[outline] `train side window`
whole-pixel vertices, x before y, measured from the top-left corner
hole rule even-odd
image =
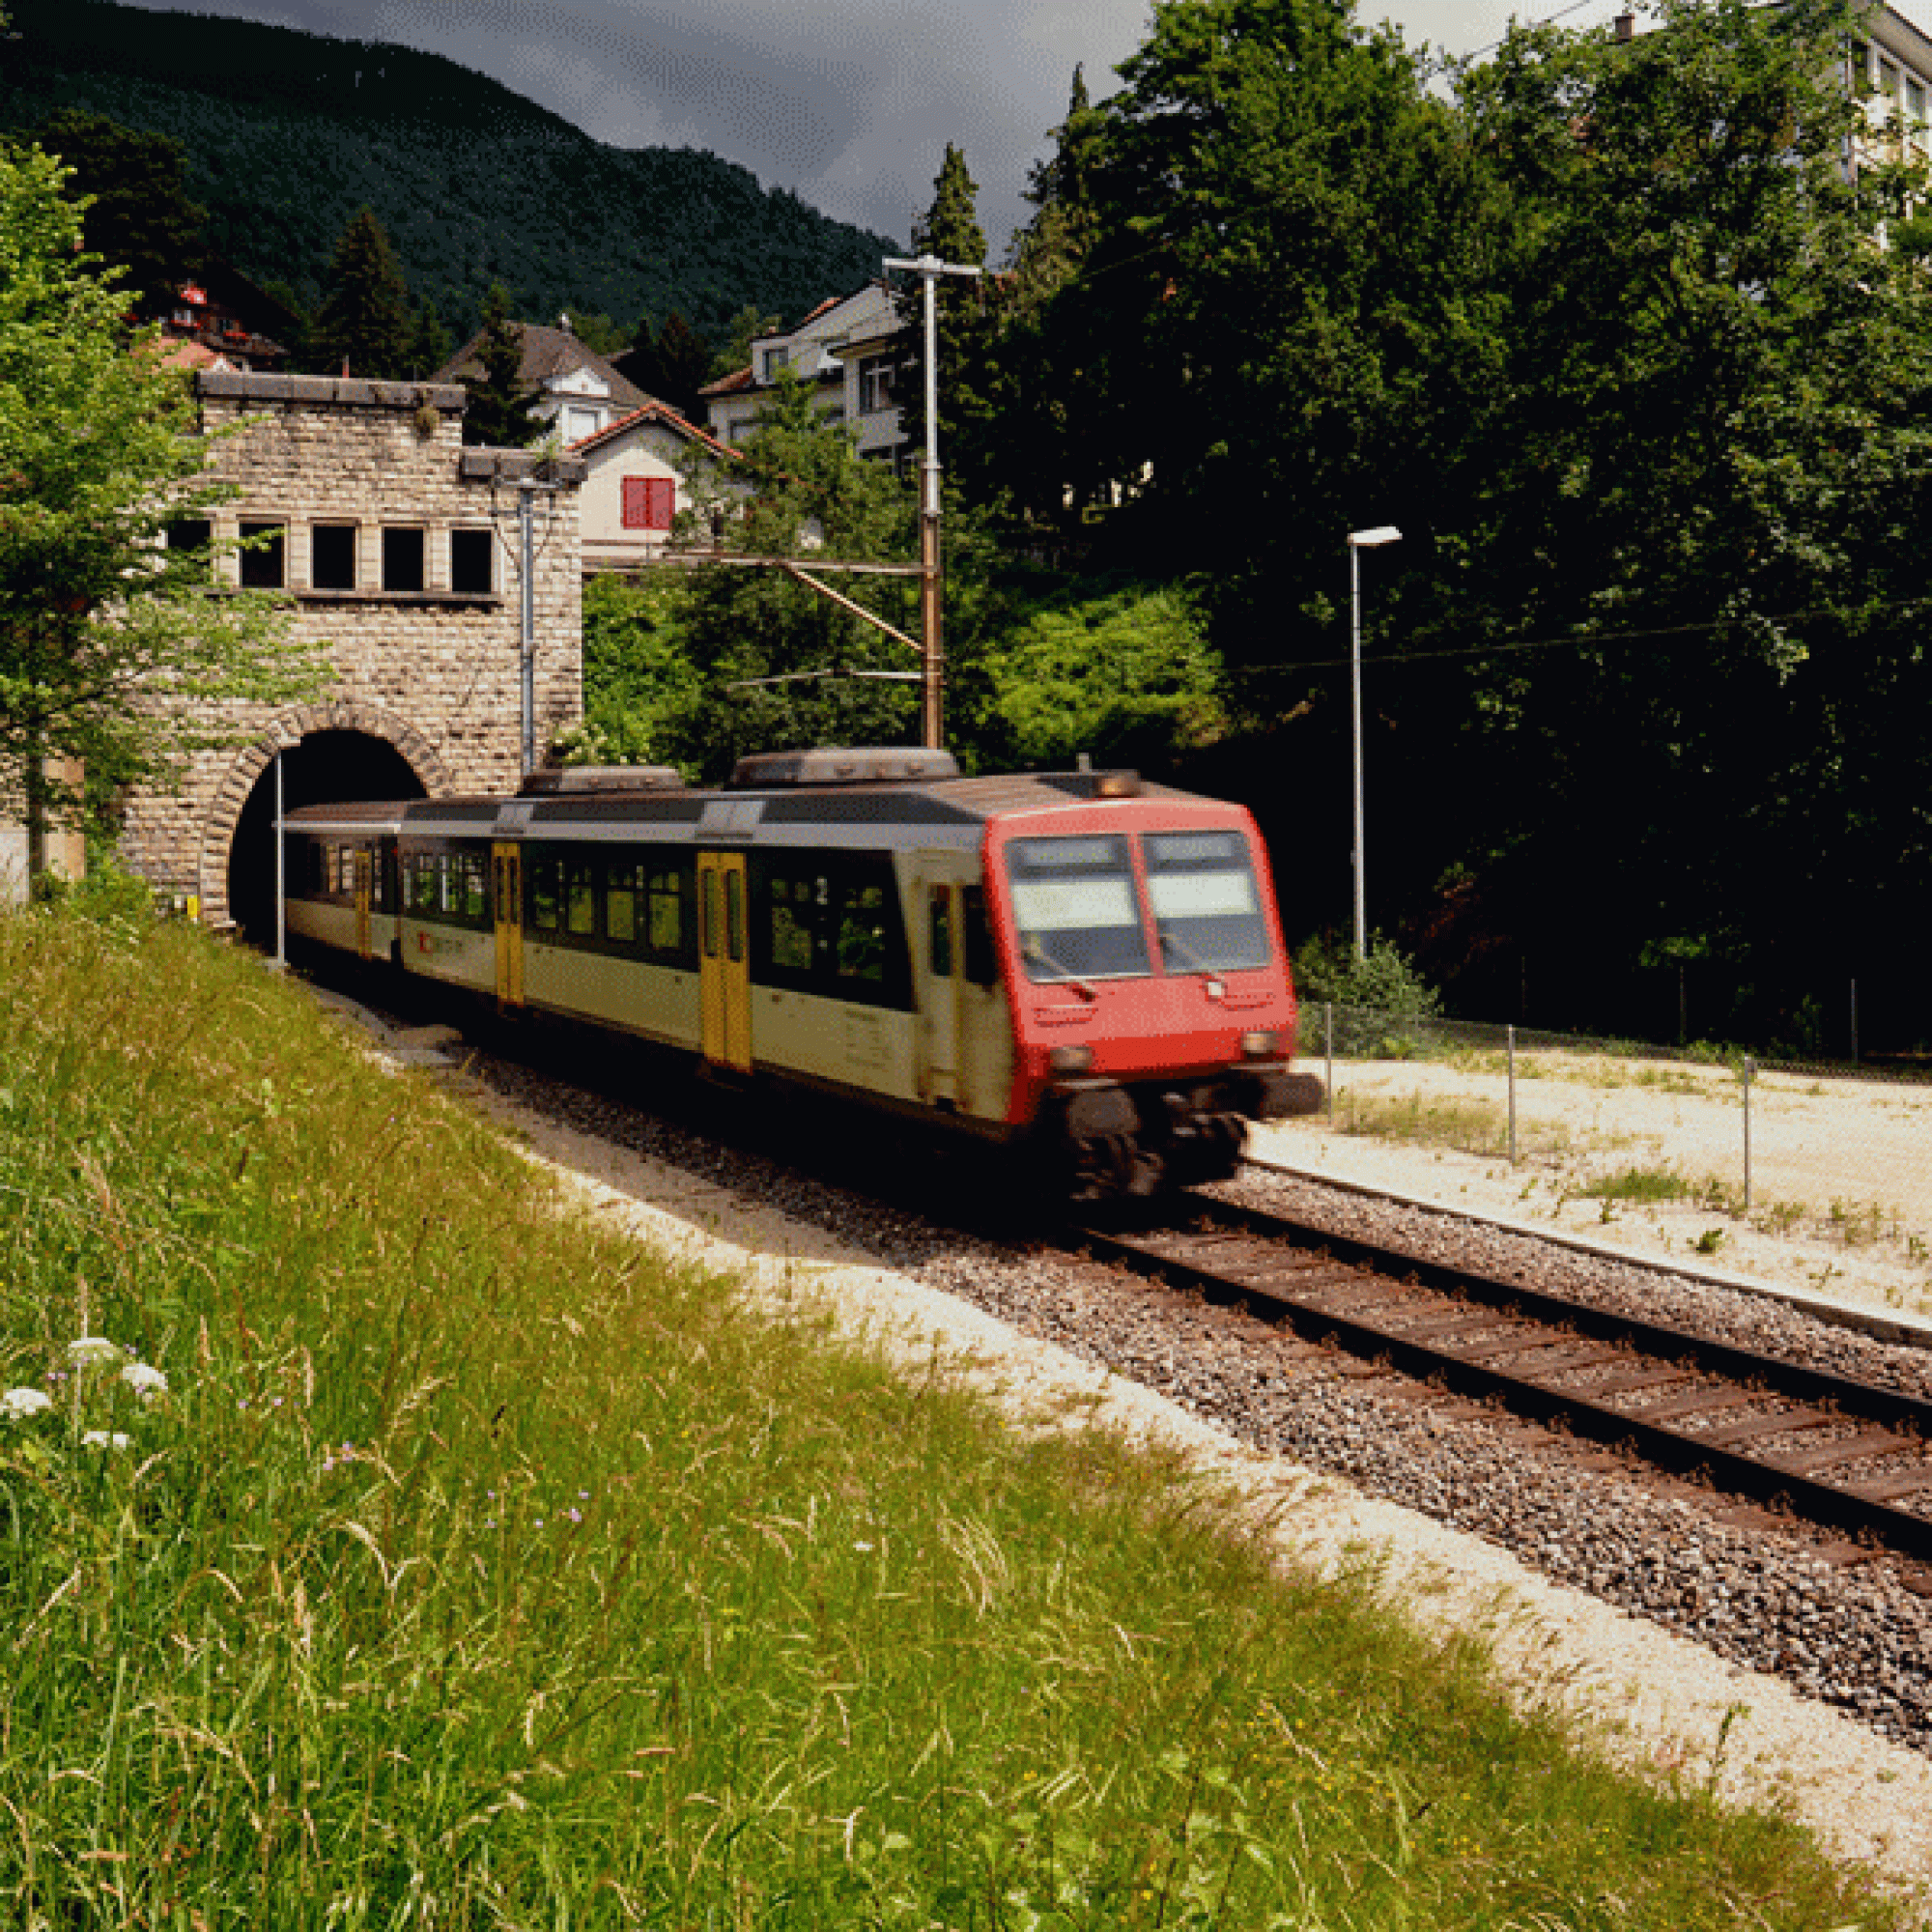
[[[487,917],[487,892],[484,863],[480,855],[469,854],[463,857],[463,910],[467,918],[480,921]]]
[[[597,885],[594,865],[588,861],[572,861],[565,867],[567,930],[575,936],[594,936],[597,930]]]
[[[963,892],[963,944],[965,976],[971,983],[990,987],[997,980],[997,967],[992,942],[983,888],[970,885]]]
[[[559,865],[555,859],[545,858],[536,860],[529,865],[531,919],[532,927],[547,931],[555,931],[559,923]]]
[[[728,959],[735,963],[746,958],[745,876],[743,869],[734,868],[725,875],[725,916]]]
[[[950,888],[943,886],[929,888],[929,971],[934,978],[952,978],[954,970],[954,953]]]
[[[327,867],[327,857],[325,849],[320,843],[309,841],[307,848],[306,876],[310,895],[318,896],[326,890]]]
[[[715,958],[719,957],[719,933],[718,874],[715,869],[705,869],[701,878],[702,894],[701,911],[702,950],[706,957]]]
[[[436,865],[437,876],[437,910],[444,914],[456,911],[456,886],[452,874],[451,856],[445,853],[437,855]]]
[[[651,952],[681,954],[686,949],[685,881],[677,870],[668,868],[649,872],[647,879],[646,942]]]
[[[626,862],[607,867],[605,901],[606,934],[611,941],[627,945],[634,943],[637,935],[637,895],[639,868]]]
[[[805,881],[778,875],[769,880],[769,936],[772,966],[791,972],[810,973],[813,959],[813,946],[810,885]]]
[[[835,925],[834,969],[839,980],[884,984],[888,937],[883,886],[856,881],[842,881]]]

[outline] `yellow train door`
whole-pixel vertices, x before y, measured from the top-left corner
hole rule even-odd
[[[709,1063],[750,1072],[752,1065],[746,858],[740,853],[702,853],[697,860],[703,1055]]]
[[[522,851],[516,843],[493,844],[493,869],[497,994],[499,1005],[513,1007],[524,1004]]]
[[[356,949],[359,958],[370,959],[372,951],[371,908],[373,855],[369,848],[356,848],[354,857],[354,883]]]

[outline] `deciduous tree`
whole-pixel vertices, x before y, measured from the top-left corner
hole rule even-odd
[[[314,694],[326,675],[315,653],[287,640],[273,600],[246,592],[211,596],[208,550],[168,547],[169,527],[235,495],[209,475],[210,453],[185,379],[157,356],[152,335],[126,340],[126,289],[81,244],[82,213],[63,191],[66,174],[56,159],[31,148],[0,155],[0,793],[25,798],[30,819],[73,811],[80,802],[48,780],[47,761],[73,758],[87,763],[91,784],[165,781],[185,753],[230,737],[229,706],[239,700],[282,701]]]

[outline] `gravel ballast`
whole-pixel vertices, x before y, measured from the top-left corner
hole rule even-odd
[[[1446,1631],[1485,1630],[1518,1696],[1587,1717],[1624,1761],[1709,1785],[1735,1801],[1786,1804],[1845,1856],[1873,1861],[1898,1880],[1932,1886],[1932,1604],[1903,1585],[1889,1563],[1771,1524],[1761,1514],[1617,1464],[1614,1459],[1298,1343],[1240,1312],[1215,1308],[1036,1241],[986,1240],[530,1069],[478,1056],[463,1085],[501,1112],[529,1149],[643,1233],[722,1267],[746,1269],[768,1293],[824,1295],[843,1325],[926,1362],[942,1351],[1034,1421],[1092,1419],[1185,1443],[1206,1469],[1241,1489],[1299,1561],[1375,1567],[1406,1612]],[[1751,1297],[1660,1276],[1637,1265],[1547,1249],[1523,1236],[1278,1175],[1250,1174],[1230,1190],[1297,1218],[1537,1284],[1918,1393],[1932,1392],[1927,1357]],[[402,1057],[442,1060],[443,1049],[421,1046]]]

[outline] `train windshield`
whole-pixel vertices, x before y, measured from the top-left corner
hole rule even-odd
[[[1015,839],[1007,848],[1012,908],[1027,978],[1037,982],[1107,977],[1145,976],[1152,972],[1127,839],[1122,837],[1064,837]]]
[[[1143,842],[1149,893],[1166,967],[1185,972],[1217,972],[1264,966],[1269,958],[1268,939],[1257,883],[1245,837],[1232,830],[1146,835]]]

